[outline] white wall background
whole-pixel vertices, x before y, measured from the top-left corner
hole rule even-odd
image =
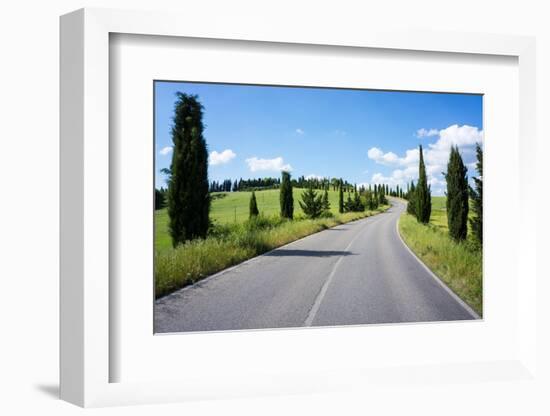
[[[21,0],[4,2],[0,7],[0,172],[2,195],[0,206],[0,317],[1,324],[0,359],[0,413],[8,415],[27,414],[71,414],[83,411],[56,399],[58,378],[58,99],[59,75],[58,16],[81,7],[107,7],[182,11],[189,14],[189,19],[198,14],[216,14],[232,20],[247,19],[272,19],[281,22],[281,30],[290,25],[297,25],[307,31],[310,25],[325,25],[333,28],[355,26],[359,28],[373,24],[438,30],[520,34],[538,36],[538,95],[539,169],[532,175],[547,194],[549,178],[547,157],[550,153],[546,124],[550,113],[550,14],[547,1],[461,0],[325,1],[272,0],[267,2],[239,0],[228,1],[112,0],[71,1],[67,0]],[[354,391],[315,396],[283,397],[166,405],[153,408],[149,406],[93,410],[100,414],[148,414],[152,412],[171,414],[313,414],[402,414],[406,413],[459,415],[467,414],[549,414],[550,405],[546,397],[550,387],[526,382],[520,386],[503,383],[471,386],[467,384],[435,385],[428,390],[421,387],[395,395],[390,385],[386,394],[373,397],[359,387]],[[540,375],[548,382],[550,341],[550,302],[545,302],[550,285],[544,278],[538,288],[539,302]],[[539,248],[548,247],[548,197],[541,194],[535,210],[539,210]],[[541,254],[539,258],[539,275],[550,278],[548,262]],[[32,184],[33,192],[25,190]]]

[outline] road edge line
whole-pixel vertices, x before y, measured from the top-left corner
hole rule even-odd
[[[399,224],[402,213],[396,222],[396,231],[399,238],[401,242],[405,247],[408,251],[417,261],[441,287],[453,297],[474,319],[478,320],[482,319],[480,315],[470,306],[463,300],[425,264],[412,250],[405,242],[402,237],[399,231]]]

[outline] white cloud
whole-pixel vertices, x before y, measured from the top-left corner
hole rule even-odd
[[[381,164],[388,165],[394,164],[397,162],[398,158],[396,154],[392,152],[384,153],[380,148],[374,147],[369,149],[367,153],[368,157],[376,162]]]
[[[418,130],[417,129],[416,136],[417,138],[430,137],[435,136],[439,134],[439,131],[436,129],[428,129],[422,128]]]
[[[458,146],[463,157],[473,155],[472,149],[475,144],[483,142],[483,131],[471,126],[465,125],[461,126],[453,125],[444,129],[439,132],[439,139],[434,143],[429,145],[425,152],[425,159],[427,164],[435,164],[443,166],[447,164],[451,146]]]
[[[292,169],[291,164],[284,164],[284,161],[282,157],[278,157],[271,159],[265,159],[254,157],[246,159],[246,162],[251,172],[262,171],[291,171]]]
[[[445,129],[438,131],[436,135],[432,130],[421,129],[425,137],[439,136],[435,142],[424,146],[423,151],[428,181],[432,188],[432,195],[443,195],[446,185],[443,173],[447,165],[451,146],[458,146],[464,162],[469,169],[468,176],[474,176],[475,160],[475,143],[483,143],[483,131],[476,127],[465,125],[461,126],[451,125]],[[404,156],[400,157],[392,152],[384,152],[376,147],[368,150],[368,157],[377,163],[386,166],[392,166],[396,168],[391,174],[386,176],[381,173],[376,173],[372,176],[371,183],[383,183],[392,186],[398,185],[404,187],[412,180],[417,181],[419,152],[417,148],[407,150]]]
[[[302,128],[297,128],[295,131],[295,133],[299,135],[303,135],[305,134],[304,130],[300,129]]]
[[[163,147],[159,152],[160,155],[165,156],[171,153],[173,149],[171,146],[165,146],[167,147]]]
[[[374,147],[369,150],[367,154],[369,159],[373,160],[377,163],[384,165],[391,166],[406,166],[412,163],[416,163],[418,160],[418,156],[419,154],[418,149],[413,149],[407,150],[405,155],[403,158],[399,158],[395,153],[391,152],[384,153],[381,149]]]
[[[459,126],[455,124],[444,129],[439,132],[440,138],[435,145],[430,145],[430,147],[437,148],[443,148],[450,149],[451,145],[462,146],[470,146],[481,142],[483,138],[483,131],[475,127],[467,125]]]
[[[225,164],[229,162],[236,157],[236,155],[231,149],[227,149],[221,152],[213,151],[210,154],[209,161],[210,165],[214,165],[212,166],[218,165]]]

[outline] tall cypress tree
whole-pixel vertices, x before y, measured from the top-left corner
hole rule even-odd
[[[343,186],[342,181],[340,181],[339,192],[339,213],[343,213],[344,211],[344,201],[343,190]]]
[[[457,146],[453,146],[451,149],[445,177],[447,183],[446,204],[449,234],[452,239],[456,241],[461,241],[466,239],[469,207],[469,191],[467,175],[467,169],[463,162]]]
[[[169,228],[173,246],[194,238],[204,238],[208,232],[210,203],[208,176],[208,156],[206,144],[203,134],[203,108],[196,95],[189,95],[178,92],[175,105],[172,131],[173,151],[168,184],[168,202]]]
[[[249,204],[249,218],[251,218],[255,217],[259,215],[259,211],[257,206],[257,202],[254,191],[252,191]]]
[[[472,200],[472,208],[475,215],[470,220],[473,235],[481,246],[483,243],[483,201],[482,197],[483,185],[483,152],[481,146],[477,143],[476,148],[477,162],[476,167],[479,177],[474,177],[475,189],[470,187],[470,196]]]
[[[412,215],[416,216],[416,189],[415,185],[413,181],[412,180],[409,189],[408,187],[407,196],[408,203],[407,206],[407,212]]]
[[[431,191],[427,182],[427,178],[423,156],[422,146],[420,144],[419,149],[419,177],[415,192],[415,213],[419,222],[425,224],[429,223],[431,212]]]
[[[280,188],[280,213],[281,217],[286,218],[292,219],[293,217],[294,204],[292,186],[290,173],[283,170],[282,174],[282,178]]]

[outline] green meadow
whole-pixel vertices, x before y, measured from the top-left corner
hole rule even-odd
[[[210,214],[211,220],[217,225],[223,225],[241,223],[248,220],[249,212],[249,204],[251,192],[229,192],[227,193],[213,193]],[[279,192],[278,188],[255,192],[260,213],[265,217],[278,216],[280,211]],[[170,236],[168,233],[168,216],[166,208],[155,211],[155,247],[157,251],[162,251],[166,249],[172,248]],[[294,206],[294,214],[295,218],[300,218],[303,214],[298,202],[304,189],[293,188]],[[329,201],[331,205],[331,212],[336,215],[338,212],[338,191],[329,190]],[[348,194],[344,194],[345,199]]]
[[[465,242],[457,243],[449,238],[447,222],[446,197],[432,197],[432,210],[429,224],[425,225],[418,223],[414,217],[406,213],[402,214],[399,223],[399,230],[404,240],[420,259],[456,293],[459,297],[467,303],[481,316],[483,311],[482,306],[482,250],[469,239]]]

